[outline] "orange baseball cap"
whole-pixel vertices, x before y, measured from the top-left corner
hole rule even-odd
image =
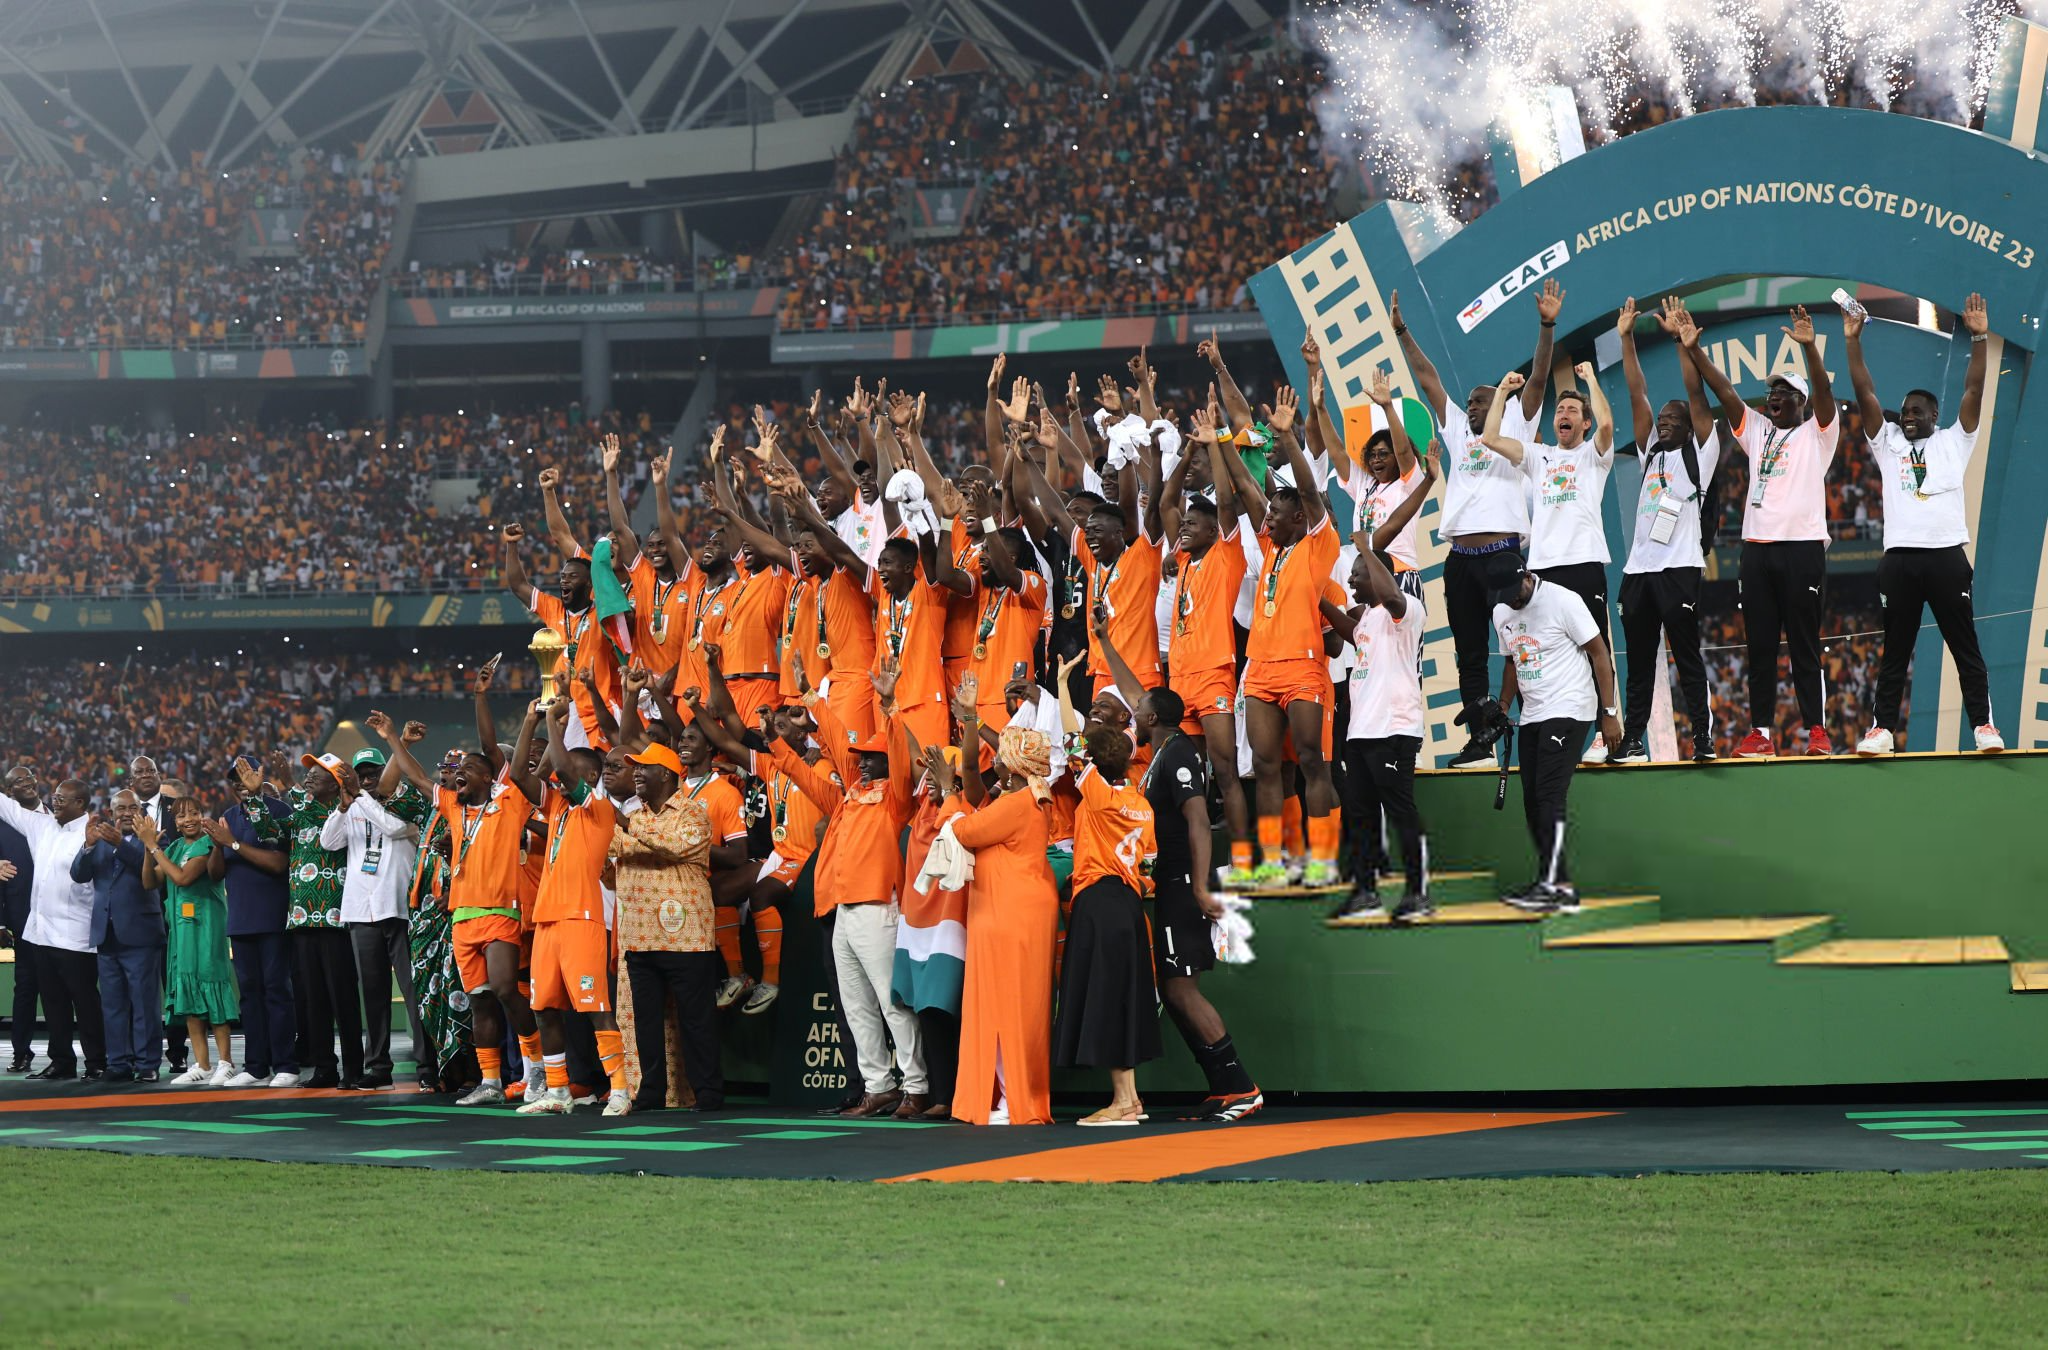
[[[349,781],[343,779],[342,775],[347,766],[341,758],[330,753],[315,755],[309,753],[301,755],[300,764],[305,767],[319,766],[327,770],[339,785]],[[349,776],[353,779],[353,771]]]
[[[681,778],[684,772],[682,764],[674,750],[658,742],[652,742],[639,753],[628,756],[630,762],[667,768]]]
[[[877,730],[865,738],[854,742],[850,748],[857,753],[887,753],[889,749],[888,735],[886,730]]]

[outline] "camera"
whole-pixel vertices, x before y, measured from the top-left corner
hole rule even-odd
[[[1468,725],[1471,741],[1482,750],[1492,750],[1501,739],[1513,730],[1514,725],[1497,699],[1489,697],[1480,703],[1463,708],[1454,720],[1454,725]]]

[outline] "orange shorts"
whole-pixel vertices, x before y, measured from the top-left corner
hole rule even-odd
[[[897,719],[905,724],[920,746],[928,748],[950,744],[952,740],[950,713],[947,705],[939,702],[926,702],[907,707],[899,707]]]
[[[608,968],[610,936],[600,919],[565,919],[536,925],[532,966],[532,1006],[537,1010],[554,1009],[587,1013],[611,1011]]]
[[[488,914],[453,924],[452,945],[462,988],[465,993],[474,993],[488,989],[490,984],[485,959],[485,949],[493,943],[501,942],[519,945],[523,937],[518,920],[500,914]]]
[[[764,707],[771,708],[782,706],[783,699],[777,680],[773,678],[728,678],[727,685],[736,713],[742,725],[751,729],[758,726],[758,710]]]
[[[794,888],[796,881],[812,855],[813,849],[793,858],[784,856],[778,851],[774,856],[775,868],[766,871],[768,860],[762,862],[763,871],[757,880],[773,879],[790,888]]]
[[[865,739],[875,729],[876,713],[871,675],[865,669],[832,673],[825,691],[826,701],[832,712],[856,739]]]
[[[1192,735],[1202,734],[1201,720],[1204,716],[1233,714],[1237,683],[1235,667],[1228,665],[1205,670],[1174,671],[1170,685],[1174,693],[1180,696],[1184,704],[1183,730]]]
[[[1302,658],[1282,661],[1252,661],[1245,667],[1244,692],[1248,702],[1254,699],[1285,709],[1297,701],[1315,702],[1321,712],[1320,750],[1326,761],[1331,753],[1334,689],[1324,660]]]

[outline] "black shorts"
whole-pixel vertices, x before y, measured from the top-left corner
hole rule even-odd
[[[1211,922],[1201,913],[1190,883],[1181,881],[1161,884],[1156,890],[1152,932],[1156,975],[1161,980],[1171,977],[1194,977],[1215,967],[1215,956]]]

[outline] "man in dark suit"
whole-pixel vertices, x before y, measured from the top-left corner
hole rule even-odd
[[[162,986],[167,939],[162,893],[142,886],[145,852],[134,830],[141,809],[135,792],[125,789],[114,794],[112,823],[97,821],[87,828],[87,842],[71,865],[72,879],[95,886],[90,937],[97,950],[98,977],[107,1043],[107,1083],[158,1081],[164,1019]]]
[[[236,800],[210,829],[217,844],[226,851],[226,888],[231,952],[239,990],[245,1041],[242,1069],[227,1085],[237,1087],[266,1086],[286,1088],[300,1085],[298,1016],[292,978],[292,959],[285,929],[289,908],[285,853],[262,846],[241,802]],[[282,819],[284,803],[265,797],[265,806]]]
[[[163,780],[156,762],[147,755],[137,755],[128,765],[128,787],[136,796],[139,811],[151,817],[165,839],[173,839],[177,837],[174,796],[163,791]],[[185,1070],[187,1055],[187,1033],[184,1018],[160,1018],[168,1066],[173,1075]],[[161,978],[167,979],[167,967]]]
[[[32,849],[23,833],[0,821],[0,859],[15,864],[16,876],[0,884],[0,926],[11,935],[14,954],[14,981],[11,1014],[12,1056],[8,1071],[25,1074],[33,1065],[32,1037],[35,1027],[38,996],[37,963],[33,947],[23,937],[28,922],[34,871]],[[41,794],[33,768],[19,764],[6,772],[3,788],[7,795],[29,810],[41,809]]]

